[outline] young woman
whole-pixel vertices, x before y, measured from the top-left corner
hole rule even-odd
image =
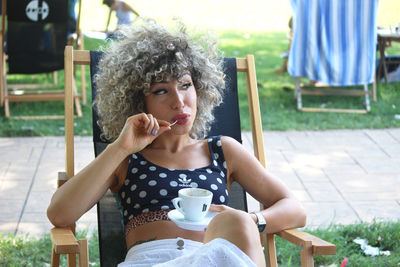
[[[121,28],[118,39],[110,45],[99,65],[100,73],[95,77],[98,88],[95,104],[100,117],[98,122],[102,129],[104,138],[113,142],[95,160],[56,191],[48,209],[48,217],[55,226],[67,226],[76,221],[100,199],[109,188],[120,196],[123,212],[127,247],[129,248],[125,261],[118,266],[208,266],[266,266],[259,236],[259,230],[270,233],[285,229],[305,226],[305,214],[303,209],[290,191],[275,177],[266,171],[254,156],[249,153],[234,139],[224,136],[217,136],[203,140],[213,118],[212,109],[221,103],[224,85],[224,77],[215,42],[209,41],[205,44],[189,38],[182,27],[177,31],[171,31],[151,21],[146,21],[142,24]],[[218,212],[205,231],[194,231],[182,229],[168,219],[167,212],[173,208],[171,200],[177,196],[178,190],[185,187],[198,187],[213,191],[213,199],[210,211]],[[245,190],[268,208],[256,214],[251,214],[228,207],[229,189],[234,181],[238,182]]]

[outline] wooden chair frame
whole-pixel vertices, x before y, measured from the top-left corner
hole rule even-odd
[[[90,51],[73,51],[72,46],[67,46],[65,52],[65,73],[66,77],[65,90],[65,132],[66,154],[66,173],[61,175],[60,185],[68,179],[74,176],[74,144],[73,87],[72,85],[74,64],[90,65]],[[237,58],[237,71],[245,73],[248,91],[248,99],[251,121],[254,151],[255,155],[264,166],[266,166],[262,130],[261,117],[259,105],[254,58],[252,55],[247,55],[246,58]],[[275,234],[287,240],[296,245],[300,248],[301,258],[301,266],[306,267],[314,266],[314,262],[313,255],[331,255],[336,254],[336,247],[332,244],[307,233],[296,230],[284,230]],[[70,259],[70,266],[74,266],[75,254],[79,254],[83,259],[79,266],[87,266],[84,258],[88,256],[88,251],[83,251],[87,244],[84,240],[75,240],[74,233],[73,228],[54,228],[51,232],[51,238],[53,242],[53,247],[52,266],[58,266],[59,254],[68,254]],[[269,267],[277,267],[277,261],[274,234],[261,235],[265,250],[266,261]]]
[[[310,112],[325,112],[348,113],[354,113],[365,114],[370,111],[370,100],[369,96],[372,95],[374,101],[376,101],[376,84],[375,77],[372,86],[372,93],[369,89],[367,84],[363,85],[363,89],[356,90],[342,89],[333,89],[329,86],[325,87],[302,87],[300,84],[300,77],[295,77],[295,97],[297,100],[297,109],[301,111]],[[302,95],[327,96],[361,96],[365,96],[365,109],[347,109],[327,108],[323,108],[303,107],[302,100]]]
[[[63,119],[64,116],[55,115],[33,116],[10,116],[10,102],[22,102],[45,101],[63,101],[65,97],[64,94],[64,90],[36,90],[42,88],[47,88],[58,84],[57,74],[56,70],[52,73],[53,77],[53,83],[43,84],[17,84],[7,85],[7,77],[6,64],[7,56],[4,52],[4,46],[6,26],[6,16],[7,0],[3,0],[2,3],[2,23],[0,39],[0,106],[4,106],[6,118],[21,119]],[[78,118],[82,116],[82,110],[79,100],[82,99],[82,103],[86,106],[86,90],[84,66],[81,64],[81,94],[77,94],[77,89],[74,78],[73,88],[75,104]],[[78,49],[82,50],[84,46],[84,41],[82,32],[80,28],[80,21],[82,6],[82,0],[80,0],[78,4],[79,9],[76,24],[76,32],[70,35],[67,45],[72,45]]]

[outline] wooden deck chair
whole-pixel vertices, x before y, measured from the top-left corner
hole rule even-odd
[[[375,65],[377,34],[377,16],[378,0],[346,0],[330,1],[308,0],[291,0],[293,11],[293,35],[292,44],[289,55],[288,71],[291,76],[295,77],[295,96],[297,100],[297,108],[302,111],[336,112],[355,113],[367,113],[370,109],[370,94],[376,101]],[[358,96],[364,98],[364,109],[341,109],[309,107],[303,107],[302,95],[327,96]],[[309,86],[300,86],[300,77],[305,77],[312,81],[325,85],[321,87]],[[368,89],[368,84],[372,84],[372,92]]]
[[[253,55],[249,55],[244,58],[225,58],[224,61],[228,92],[224,96],[224,103],[216,109],[215,114],[216,119],[209,134],[210,136],[219,134],[228,135],[241,142],[241,132],[238,100],[237,77],[237,72],[244,72],[246,78],[254,148],[254,153],[265,167],[265,161],[263,139],[254,60]],[[97,205],[98,217],[98,224],[101,266],[115,266],[124,259],[126,252],[123,224],[121,220],[121,213],[118,208],[118,203],[109,190]],[[97,72],[97,64],[103,52],[91,51],[73,51],[72,47],[67,47],[65,53],[66,91],[65,108],[66,118],[65,122],[66,138],[66,175],[61,175],[63,182],[74,175],[73,97],[72,90],[72,72],[74,64],[91,64],[91,77]],[[302,266],[314,266],[313,255],[317,254],[322,255],[335,254],[336,249],[334,245],[309,234],[295,230],[286,230],[276,234],[300,247],[301,259]],[[87,246],[85,241],[78,241],[74,239],[73,232],[68,228],[54,228],[52,232],[53,248],[53,266],[57,266],[60,253],[82,253],[87,256],[87,252],[77,252],[79,248]],[[247,211],[247,205],[245,191],[235,182],[231,189],[229,206]],[[270,266],[277,266],[277,262],[275,246],[274,235],[262,236],[266,252],[266,259]],[[98,118],[94,109],[93,112],[93,140],[96,157],[108,145],[100,137],[100,130],[96,122]],[[66,252],[68,242],[70,242],[72,252]],[[92,99],[95,95],[96,88],[92,85]]]
[[[62,70],[64,66],[64,54],[65,45],[70,44],[79,49],[83,49],[83,35],[79,27],[82,1],[79,1],[77,19],[75,20],[73,7],[74,0],[40,0],[36,1],[24,0],[2,0],[2,7],[0,53],[0,106],[4,106],[6,117],[10,117],[10,102],[57,101],[64,101],[64,90],[53,89],[58,85],[57,71]],[[14,74],[21,74],[28,79],[41,77],[36,74],[53,74],[53,82],[41,83],[7,84],[7,76]],[[81,66],[81,92],[79,96],[75,84],[74,93],[75,103],[78,116],[82,115],[79,99],[86,104],[85,83],[84,66]],[[64,116],[49,115],[47,116],[13,116],[10,118],[21,119],[60,119]]]

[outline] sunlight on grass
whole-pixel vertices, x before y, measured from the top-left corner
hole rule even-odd
[[[144,1],[126,0],[141,16],[153,18],[162,23],[170,24],[173,19],[178,17],[189,26],[198,26],[215,30],[283,31],[287,31],[288,27],[287,24],[292,12],[289,0],[283,0],[279,1],[273,0],[249,0],[245,1],[237,0],[211,0],[195,1],[173,0],[166,1],[150,0]],[[106,6],[102,4],[103,0],[84,0],[82,8],[82,29],[85,31],[104,31],[108,14],[108,10]],[[378,25],[386,27],[398,25],[399,21],[400,7],[397,0],[380,0],[378,8]],[[111,17],[110,29],[116,28],[116,20],[115,15]]]

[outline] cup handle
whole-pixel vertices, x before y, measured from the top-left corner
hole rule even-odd
[[[175,197],[177,198],[172,199],[172,202],[174,206],[180,213],[184,214],[184,213],[181,207],[180,208],[180,203],[183,199],[179,197]]]

